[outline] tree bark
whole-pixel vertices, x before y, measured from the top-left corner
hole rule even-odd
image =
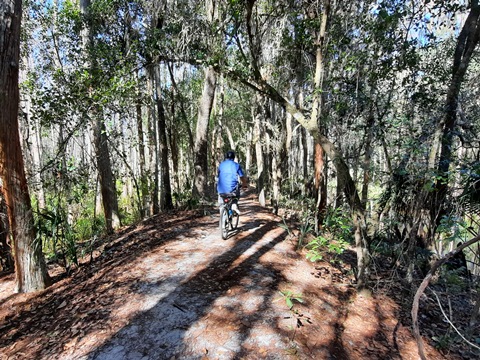
[[[156,100],[158,119],[157,117],[158,124],[157,129],[158,133],[159,145],[160,172],[161,176],[160,207],[161,210],[169,210],[173,209],[172,193],[171,191],[170,172],[168,158],[168,150],[167,135],[165,111],[162,98],[160,74],[160,67],[158,64],[155,68]]]
[[[3,188],[0,182],[0,273],[5,272],[10,272],[14,270],[14,263],[11,248],[8,240],[9,236],[8,219],[6,203],[4,199]]]
[[[451,258],[462,251],[466,248],[480,241],[480,236],[476,236],[478,237],[473,238],[459,246],[453,251],[447,254],[442,258],[436,261],[432,266],[430,270],[420,285],[415,294],[412,306],[411,314],[412,318],[413,328],[413,332],[417,343],[418,349],[418,354],[422,360],[426,360],[425,350],[422,338],[418,324],[418,314],[420,302],[421,297],[425,291],[433,277],[436,271],[446,262]]]
[[[147,91],[151,100],[148,104],[148,146],[150,159],[149,160],[149,175],[153,178],[150,182],[150,186],[149,190],[150,196],[150,214],[158,214],[160,210],[159,200],[158,196],[159,190],[159,180],[158,151],[158,146],[157,127],[155,107],[152,102],[154,97],[154,72],[153,65],[147,66]]]
[[[0,146],[0,174],[2,178],[9,218],[10,227],[13,236],[16,277],[16,291],[21,292],[29,292],[44,289],[49,285],[50,281],[42,253],[42,246],[41,241],[36,241],[36,236],[29,192],[26,179],[19,132],[18,117],[19,95],[18,83],[19,75],[19,55],[20,27],[22,11],[22,4],[20,0],[0,2],[0,11],[3,15],[0,19]]]
[[[323,0],[323,11],[321,14],[321,19],[320,27],[315,44],[316,50],[316,63],[314,79],[314,88],[312,110],[310,122],[317,122],[317,126],[321,129],[323,129],[322,119],[324,118],[325,109],[324,104],[324,95],[325,59],[324,53],[326,48],[326,35],[327,25],[330,15],[330,0]],[[315,216],[316,230],[323,221],[323,216],[326,210],[326,179],[324,179],[324,151],[319,142],[315,142],[314,153],[314,181],[316,201],[316,212]]]
[[[93,132],[97,169],[99,173],[101,196],[102,194],[102,202],[106,223],[106,230],[108,234],[113,233],[114,230],[120,226],[120,220],[118,208],[118,203],[115,184],[111,164],[108,146],[108,139],[104,122],[99,119],[93,119]],[[94,118],[100,115],[94,114]]]
[[[437,185],[438,193],[436,201],[432,202],[432,212],[438,226],[442,216],[438,216],[438,212],[444,212],[445,199],[448,191],[448,176],[452,155],[458,105],[458,96],[466,73],[475,49],[480,39],[480,6],[478,0],[472,0],[471,5],[470,12],[460,33],[458,38],[454,55],[452,70],[452,76],[447,94],[444,119],[437,125],[437,133],[441,138],[439,162],[437,168],[438,174],[444,179]],[[434,144],[438,143],[437,139],[434,139]]]
[[[254,130],[253,142],[255,147],[255,151],[257,171],[257,179],[256,188],[260,205],[264,207],[266,206],[267,189],[266,190],[267,182],[266,178],[267,178],[265,161],[264,154],[264,145],[262,144],[262,140],[264,137],[264,131],[262,125],[262,121],[263,117],[262,112],[262,107],[260,103],[262,99],[261,95],[257,94],[252,113],[254,125]]]
[[[103,112],[99,105],[94,103],[93,106],[93,113],[91,119],[95,151],[97,170],[99,173],[100,186],[102,197],[102,202],[106,225],[106,230],[108,234],[113,233],[114,229],[120,227],[120,220],[118,208],[118,202],[113,174],[112,170],[108,145],[108,139],[105,125],[103,121]],[[95,75],[95,59],[88,55],[88,51],[92,44],[93,31],[91,23],[87,21],[87,25],[82,31],[81,35],[83,44],[83,51],[86,58],[86,62],[85,66]],[[80,0],[80,10],[82,14],[88,21],[88,16],[91,5],[91,0]],[[95,90],[94,83],[89,90],[90,92]]]
[[[211,114],[215,92],[217,77],[216,72],[210,65],[205,71],[205,80],[202,95],[199,106],[196,130],[196,137],[194,151],[194,179],[193,196],[196,198],[204,198],[208,197],[208,137],[210,114]]]
[[[372,148],[373,128],[375,120],[373,112],[373,109],[371,109],[367,122],[365,132],[366,134],[364,144],[365,142],[365,153],[363,163],[363,180],[361,196],[361,201],[365,209],[367,204],[368,199],[368,195],[370,180],[370,170],[371,162]]]
[[[140,215],[142,218],[146,216],[148,212],[148,178],[146,175],[145,146],[143,125],[142,112],[142,105],[139,97],[136,104],[136,116],[137,130],[138,148],[139,160],[140,182],[141,195],[140,204]]]

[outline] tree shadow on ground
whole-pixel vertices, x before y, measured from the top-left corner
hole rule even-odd
[[[136,274],[128,274],[129,265],[149,252],[153,249],[192,235],[196,230],[190,226],[199,218],[194,212],[178,212],[172,216],[167,214],[156,217],[155,221],[148,220],[121,232],[119,237],[104,245],[104,249],[90,265],[81,267],[70,277],[66,277],[42,292],[30,294],[13,294],[2,301],[3,303],[20,298],[0,322],[0,352],[12,359],[22,358],[22,354],[28,353],[33,358],[48,358],[49,354],[60,354],[65,346],[74,337],[84,338],[108,323],[111,311],[118,307],[118,296],[123,294],[127,297],[135,292]]]
[[[205,269],[195,274],[164,297],[151,309],[139,315],[126,327],[116,334],[114,338],[98,349],[88,358],[93,359],[109,359],[120,356],[126,359],[139,353],[150,358],[166,359],[176,355],[184,358],[193,355],[199,349],[189,347],[189,341],[185,338],[186,332],[214,306],[215,301],[226,294],[243,279],[251,276],[262,277],[270,278],[268,293],[275,291],[278,282],[282,280],[281,275],[265,269],[256,269],[259,259],[276,245],[284,240],[285,234],[283,233],[265,244],[244,259],[240,259],[256,242],[278,225],[272,222],[260,228],[249,235],[248,240],[244,239],[235,243],[233,247],[210,262]],[[131,344],[128,348],[123,345],[127,342]],[[239,259],[239,264],[233,264]]]
[[[265,258],[275,252],[269,251],[285,240],[286,234],[271,217],[255,217],[266,210],[251,205],[243,211],[238,233],[227,241],[220,240],[218,217],[200,216],[192,212],[179,212],[161,215],[124,230],[104,246],[91,265],[82,267],[70,277],[63,279],[42,293],[31,295],[18,295],[21,299],[0,323],[0,353],[11,359],[35,359],[68,358],[69,349],[79,350],[85,345],[95,350],[82,359],[169,359],[173,358],[198,359],[204,357],[223,358],[211,353],[215,345],[228,358],[270,358],[287,359],[291,356],[325,359],[402,358],[395,330],[384,328],[390,314],[379,300],[368,302],[372,312],[363,324],[364,332],[357,334],[348,327],[357,303],[355,293],[343,270],[321,264],[307,267],[306,275],[311,277],[310,287],[304,290],[305,302],[290,309],[283,303],[284,318],[278,316],[279,292],[294,281],[288,274],[293,263],[305,263],[297,252],[284,253],[272,264]],[[132,264],[148,261],[147,266],[191,266],[190,272],[170,272],[167,277],[155,272],[146,275]],[[293,346],[276,357],[269,353],[262,353],[262,346],[254,349],[253,339],[266,338],[268,328],[275,332],[263,346],[269,352],[271,344]],[[147,301],[140,311],[118,319],[118,311],[137,301]],[[199,249],[211,246],[211,256],[202,260],[202,266],[194,268],[193,260]],[[187,250],[183,253],[174,250],[181,243]],[[348,254],[347,262],[355,259],[354,254]],[[12,299],[3,301],[8,307]],[[215,245],[221,250],[215,255]],[[162,263],[169,256],[171,261]],[[203,242],[197,239],[206,236]]]

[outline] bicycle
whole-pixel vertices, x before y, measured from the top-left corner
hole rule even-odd
[[[220,224],[219,222],[222,238],[226,241],[230,229],[232,231],[237,229],[238,224],[239,220],[239,216],[236,212],[232,210],[232,205],[234,201],[239,199],[235,193],[223,193],[219,194],[223,202],[220,206]]]

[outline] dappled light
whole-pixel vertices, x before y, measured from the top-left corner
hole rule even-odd
[[[319,0],[168,0],[66,0],[44,1],[9,0],[0,2],[0,360],[101,360],[368,359],[475,360],[480,358],[480,93],[479,80],[480,0],[369,0],[347,1]]]
[[[10,296],[3,298],[2,315],[4,319],[0,328],[1,352],[13,359],[54,357],[60,359],[87,357],[91,359],[129,359],[140,355],[157,359],[210,357],[230,359],[254,356],[284,359],[294,356],[305,358],[327,359],[333,356],[344,359],[382,358],[390,353],[407,359],[415,353],[412,336],[397,318],[398,305],[385,296],[369,297],[357,296],[352,285],[353,276],[327,263],[315,264],[307,262],[279,225],[279,219],[257,206],[251,194],[243,203],[240,232],[228,240],[222,240],[218,228],[218,215],[212,207],[211,215],[200,216],[194,212],[184,212],[161,215],[128,228],[111,237],[103,252],[88,266],[82,266],[69,277],[60,280],[49,289],[39,294]]]

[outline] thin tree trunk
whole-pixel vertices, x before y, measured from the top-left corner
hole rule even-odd
[[[363,164],[363,182],[361,196],[361,201],[365,208],[368,200],[368,192],[370,181],[370,172],[372,149],[371,145],[372,141],[373,133],[374,120],[373,108],[372,108],[369,115],[367,122],[365,132],[366,130],[365,147],[365,152]]]
[[[45,194],[41,176],[42,158],[42,151],[43,147],[42,145],[41,126],[40,121],[34,119],[31,111],[32,105],[32,101],[30,94],[26,93],[22,95],[24,101],[21,101],[25,110],[25,115],[27,119],[27,123],[32,131],[30,139],[26,140],[27,144],[31,142],[31,145],[27,145],[31,153],[32,159],[31,158],[32,165],[30,171],[29,175],[27,166],[27,175],[33,182],[33,189],[31,189],[36,197],[37,201],[37,209],[41,209],[45,208]],[[29,63],[29,57],[24,57],[25,62]],[[26,77],[26,74],[22,75]]]
[[[177,85],[174,74],[173,69],[173,64],[168,63],[168,67],[170,75],[170,80],[171,80],[174,92],[180,99],[180,106],[179,106],[181,114],[182,120],[184,121],[187,132],[188,138],[187,136],[188,144],[189,154],[193,156],[193,150],[195,146],[195,142],[190,125],[188,118],[189,118],[187,113],[185,110],[183,98],[181,93]]]
[[[315,142],[314,147],[314,186],[316,203],[315,226],[316,231],[318,231],[323,221],[325,215],[327,203],[326,178],[325,180],[325,155],[322,147],[320,143]]]
[[[223,124],[224,116],[224,84],[223,77],[220,78],[217,94],[215,98],[215,108],[217,123],[212,133],[211,152],[211,169],[217,169],[220,163],[223,159],[223,131],[225,128],[230,139],[231,133],[227,127]],[[212,171],[211,173],[212,183],[215,183],[217,180],[217,171]],[[231,146],[230,149],[235,150],[235,146]]]
[[[266,167],[264,153],[264,146],[261,141],[266,137],[264,135],[265,131],[263,130],[262,123],[263,116],[262,113],[262,107],[260,103],[261,99],[262,99],[261,95],[257,94],[256,99],[252,113],[254,125],[254,131],[253,142],[255,147],[255,151],[257,171],[257,181],[256,188],[260,205],[264,207],[266,206],[267,189],[266,188],[267,184],[266,179]]]
[[[108,139],[104,122],[102,110],[97,104],[93,104],[94,109],[91,121],[92,121],[93,135],[97,168],[99,175],[100,187],[102,198],[103,209],[106,223],[106,229],[107,233],[111,233],[120,226],[120,219],[118,209],[118,202],[113,174],[111,166],[110,155],[108,147]],[[86,28],[82,30],[82,34],[83,50],[87,59],[86,67],[90,70],[95,69],[95,60],[87,56],[88,50],[92,43],[93,31],[89,22],[87,21]],[[80,11],[88,20],[88,15],[91,5],[91,0],[80,0]],[[89,91],[94,91],[94,84]]]
[[[148,106],[148,133],[149,165],[149,171],[150,175],[153,179],[150,183],[149,194],[150,192],[150,214],[158,214],[160,211],[159,196],[158,198],[159,190],[159,177],[158,154],[158,144],[157,129],[156,114],[154,110],[155,106],[150,100]],[[147,66],[147,89],[150,99],[154,99],[154,72],[153,65]]]
[[[171,191],[170,172],[168,158],[168,147],[166,131],[166,122],[165,111],[162,98],[160,78],[160,67],[158,64],[155,69],[156,98],[158,118],[158,127],[159,151],[161,180],[160,203],[160,210],[169,210],[173,209],[172,195]]]
[[[141,195],[140,204],[141,211],[140,215],[142,218],[146,216],[148,211],[148,178],[146,175],[145,148],[143,125],[142,112],[142,105],[139,97],[136,104],[136,114],[137,132],[138,148],[139,160],[140,182]]]
[[[321,121],[325,112],[323,91],[325,72],[325,58],[324,54],[326,46],[326,31],[330,13],[330,0],[324,0],[323,4],[324,6],[321,18],[320,30],[317,36],[316,43],[316,64],[314,80],[314,90],[311,117],[311,123],[316,122],[321,129],[323,128]],[[316,228],[318,231],[319,226],[323,221],[323,215],[326,210],[326,179],[324,179],[324,150],[316,140],[314,150],[315,154],[314,159],[314,169],[315,167],[314,179],[315,193],[317,201],[316,206],[316,214],[315,218]]]
[[[274,129],[273,136],[273,144],[272,148],[273,152],[271,160],[271,174],[272,196],[272,205],[274,214],[278,214],[281,189],[283,177],[283,163],[286,157],[285,153],[286,149],[286,117],[281,114],[277,114],[276,104],[272,101],[272,112],[271,119],[272,129]],[[279,128],[275,126],[278,122],[284,120],[284,123]]]
[[[254,129],[250,128],[246,131],[245,138],[246,143],[245,148],[246,153],[245,156],[245,168],[244,170],[248,173],[249,170],[251,166],[252,160],[252,156],[253,136],[253,130]]]
[[[15,246],[16,291],[21,292],[30,292],[46,288],[50,282],[42,252],[41,241],[35,241],[36,236],[29,192],[26,179],[20,140],[18,120],[19,92],[18,86],[19,72],[19,56],[20,26],[23,3],[19,0],[0,3],[0,11],[3,15],[0,19],[0,146],[0,174],[3,184],[11,229]]]

